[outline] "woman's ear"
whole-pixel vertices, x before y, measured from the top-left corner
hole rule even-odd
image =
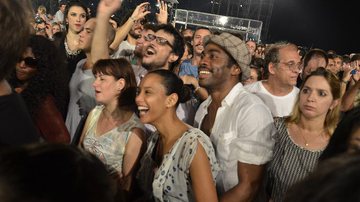
[[[178,100],[179,99],[177,94],[175,93],[170,94],[172,95],[167,96],[166,101],[166,107],[169,108],[175,106]]]
[[[340,103],[340,99],[336,99],[335,101],[334,99],[329,109],[332,110]]]
[[[119,92],[123,91],[121,90],[124,89],[126,82],[123,78],[121,78],[117,80],[116,88]]]

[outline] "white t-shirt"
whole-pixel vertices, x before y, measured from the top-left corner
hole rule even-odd
[[[111,58],[115,59],[120,58],[122,57],[131,55],[135,49],[135,45],[130,44],[129,42],[125,40],[126,41],[122,41],[119,46],[118,50],[111,55]]]
[[[289,116],[295,103],[299,90],[298,88],[294,86],[292,91],[288,94],[284,96],[277,96],[273,95],[266,89],[262,83],[262,81],[256,81],[258,82],[244,86],[245,89],[252,93],[253,93],[259,97],[271,111],[273,117],[282,117]]]

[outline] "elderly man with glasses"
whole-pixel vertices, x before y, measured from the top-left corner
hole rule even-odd
[[[267,80],[259,81],[245,87],[249,91],[255,94],[260,97],[269,108],[271,110],[273,117],[283,117],[289,115],[293,107],[297,95],[299,90],[296,86],[297,79],[300,72],[301,66],[301,59],[298,50],[297,46],[291,43],[285,42],[278,42],[270,46],[265,56],[268,78]]]

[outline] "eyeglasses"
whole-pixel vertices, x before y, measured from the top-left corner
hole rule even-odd
[[[288,67],[290,71],[291,70],[301,70],[301,67],[302,63],[300,62],[297,63],[293,62],[289,61],[291,62],[277,62],[280,63]]]
[[[38,59],[30,57],[24,57],[26,58],[21,57],[20,59],[19,57],[18,63],[22,63],[20,62],[24,61],[26,66],[33,68],[36,68],[38,63]]]
[[[149,42],[155,40],[156,40],[157,44],[164,46],[165,45],[169,45],[173,50],[173,45],[171,45],[169,41],[166,39],[162,37],[157,36],[152,34],[148,34],[147,36],[144,36],[144,39]]]

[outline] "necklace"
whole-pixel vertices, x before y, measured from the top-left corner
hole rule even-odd
[[[81,51],[82,50],[73,50],[75,51],[70,50],[69,46],[68,48],[67,38],[65,36],[64,44],[67,56],[70,57],[78,55]]]
[[[301,135],[304,141],[305,148],[306,147],[310,146],[309,145],[309,141],[307,140],[306,139],[304,134],[299,130],[299,132]],[[313,139],[317,137],[322,135],[324,133],[324,129],[322,130],[320,131],[322,132],[320,132],[315,136],[311,139]]]

